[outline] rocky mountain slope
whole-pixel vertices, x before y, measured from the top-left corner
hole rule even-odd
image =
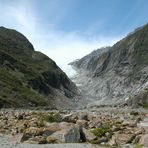
[[[77,93],[77,89],[73,82],[71,82],[64,72],[57,66],[55,62],[45,55],[37,51],[35,51],[31,43],[27,39],[27,38],[20,33],[14,30],[3,28],[5,27],[0,27],[0,107],[25,107],[48,106],[49,108],[62,107],[75,107],[75,101],[74,97]]]
[[[98,58],[102,53],[107,51],[107,49],[108,51],[110,47],[102,47],[104,48],[100,48],[96,50],[95,50],[89,54],[80,59],[76,60],[73,62],[69,63],[69,65],[74,65],[72,66],[79,68],[77,69],[81,69],[81,68],[86,70],[90,70],[89,71],[94,69],[95,67],[93,65],[96,60],[97,58],[98,60]]]
[[[136,30],[111,47],[109,50],[96,57],[91,54],[87,56],[87,61],[91,61],[92,63],[85,62],[86,58],[83,58],[73,63],[71,63],[74,67],[78,68],[81,75],[85,76],[85,80],[83,80],[83,88],[87,93],[87,95],[92,96],[96,99],[94,104],[113,104],[124,103],[128,100],[129,104],[135,105],[139,104],[139,100],[141,100],[140,105],[144,105],[148,103],[148,99],[147,95],[141,99],[134,97],[136,95],[142,90],[148,87],[148,24]],[[82,64],[86,63],[86,65]]]

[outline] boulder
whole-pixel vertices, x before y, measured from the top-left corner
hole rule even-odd
[[[49,123],[48,126],[43,129],[43,135],[45,136],[49,136],[58,131],[60,131],[64,129],[66,129],[70,127],[73,127],[75,125],[73,123],[69,123],[65,122],[58,123],[54,122],[56,123]]]
[[[148,134],[146,134],[142,136],[139,141],[139,144],[144,146],[147,147],[148,147]]]
[[[88,130],[84,128],[83,127],[81,132],[83,133],[81,133],[82,137],[83,140],[86,141],[91,141],[96,139],[97,138],[93,133]]]
[[[49,136],[46,138],[46,140],[48,144],[54,143],[58,140],[56,138]]]
[[[136,119],[135,121],[130,120],[132,121],[126,121],[126,120],[122,123],[122,127],[123,126],[136,127],[137,123]]]
[[[88,114],[87,119],[90,121],[92,121],[98,119],[100,118],[94,113],[92,114]]]
[[[26,130],[24,133],[25,134],[27,134],[31,136],[38,136],[43,134],[43,128],[31,127],[27,129]]]
[[[62,121],[67,122],[69,122],[70,118],[71,120],[72,114],[67,114],[62,116]]]
[[[29,138],[26,142],[25,140],[25,143],[34,144],[46,144],[47,142],[45,137],[39,136],[35,136],[37,137],[33,137]]]
[[[65,129],[70,127],[74,127],[76,125],[73,123],[62,122],[60,123],[59,124],[60,129]]]
[[[112,137],[110,141],[109,140],[109,145],[113,146],[116,145],[120,145],[132,142],[132,141],[134,137],[134,135],[132,134],[128,134],[120,133],[122,134],[118,133],[115,133]]]
[[[43,129],[43,135],[45,136],[49,136],[55,132],[59,130],[61,130],[61,127],[60,129],[59,123],[48,123],[48,126]]]
[[[121,126],[119,126],[113,125],[112,127],[112,131],[115,132],[116,132],[120,130],[121,130]]]
[[[33,136],[27,133],[24,133],[22,134],[20,140],[21,138],[20,142],[22,142],[26,141],[32,137]]]
[[[100,120],[96,120],[88,122],[88,127],[91,128],[97,128],[101,126],[102,124]]]
[[[24,118],[24,114],[22,113],[18,113],[20,114],[16,115],[16,117],[18,120],[22,120]]]
[[[63,128],[63,129],[52,134],[51,137],[53,137],[57,139],[62,142],[67,143],[76,143],[80,141],[80,135],[79,128],[75,126],[76,127],[71,127]]]
[[[63,115],[62,120],[63,122],[67,122],[76,123],[77,119],[78,121],[78,116],[75,114],[65,114],[67,115]]]
[[[82,113],[84,112],[80,113],[79,112],[78,119],[81,120],[88,120],[88,116],[87,113]]]
[[[85,120],[77,120],[76,124],[82,127],[87,127],[87,123],[89,123]]]
[[[26,137],[28,136],[24,136],[24,134],[17,134],[13,135],[10,136],[12,136],[11,139],[14,144],[16,144],[22,142],[24,142],[27,138],[27,141],[30,137],[31,136]]]
[[[20,124],[20,125],[16,127],[16,133],[19,132],[17,133],[21,133],[25,132],[26,128],[25,124]]]

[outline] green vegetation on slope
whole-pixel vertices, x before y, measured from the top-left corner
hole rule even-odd
[[[54,89],[59,90],[63,87],[62,91],[69,96],[73,97],[76,87],[69,79],[61,69],[57,66],[55,62],[45,55],[39,52],[35,51],[31,43],[23,35],[18,32],[14,30],[3,28],[5,27],[0,27],[0,89],[0,107],[17,107],[48,106],[52,108],[54,106],[50,103],[52,98],[53,99],[55,95],[53,91]]]
[[[31,106],[41,106],[46,105],[47,101],[44,96],[40,94],[36,91],[35,91],[27,86],[23,81],[19,80],[19,77],[15,76],[15,74],[11,71],[6,70],[5,67],[0,67],[0,88],[1,86],[0,95],[0,102],[1,107],[18,107],[16,106],[24,107],[28,105]],[[7,103],[4,103],[5,102]]]

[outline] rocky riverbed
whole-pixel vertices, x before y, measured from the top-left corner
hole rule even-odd
[[[148,110],[141,109],[119,108],[93,108],[85,110],[56,110],[52,111],[34,110],[20,110],[4,109],[0,111],[0,147],[47,147],[62,147],[64,148],[69,147],[84,148],[99,147],[115,147],[119,146],[124,147],[128,146],[133,147],[148,147]]]

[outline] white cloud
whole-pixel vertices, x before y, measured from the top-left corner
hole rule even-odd
[[[62,67],[64,65],[87,54],[93,50],[94,49],[104,46],[111,45],[116,42],[119,38],[106,37],[106,38],[99,36],[93,36],[90,32],[90,36],[88,32],[87,31],[88,36],[83,33],[79,32],[64,32],[60,30],[56,29],[55,25],[49,22],[49,24],[44,26],[43,22],[41,22],[40,23],[38,14],[35,11],[32,4],[27,1],[29,3],[29,7],[24,7],[23,3],[16,4],[10,6],[9,3],[2,4],[0,1],[1,6],[0,13],[3,14],[0,18],[1,25],[3,25],[10,28],[13,28],[23,33],[33,44],[36,50],[38,50],[44,53],[54,60],[58,65]],[[64,14],[61,15],[64,16]],[[5,12],[7,13],[2,13]]]

